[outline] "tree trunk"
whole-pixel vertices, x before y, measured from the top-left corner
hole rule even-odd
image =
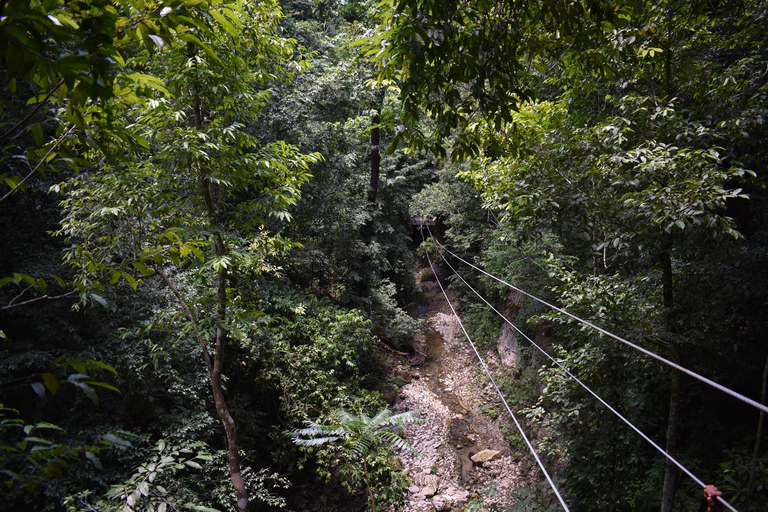
[[[225,319],[226,307],[226,270],[220,270],[217,276],[217,299],[218,307],[215,349],[212,369],[210,373],[211,384],[215,407],[226,433],[230,474],[237,500],[237,507],[240,512],[247,512],[249,507],[248,494],[243,482],[240,467],[240,460],[235,423],[228,409],[221,383],[221,371],[223,363],[223,354],[226,341],[226,331],[222,324]],[[221,240],[219,234],[215,236]]]
[[[370,484],[367,466],[366,457],[363,457],[364,476],[365,480],[366,487],[369,497],[371,505],[372,512],[376,512],[377,509],[374,495],[371,489]]]
[[[678,436],[679,411],[682,400],[682,376],[679,371],[672,369],[670,399],[670,407],[668,419],[666,446],[666,452],[672,457],[677,458],[678,444],[679,439]],[[671,512],[678,483],[678,471],[676,466],[667,458],[661,512]]]
[[[242,478],[236,428],[235,423],[229,411],[227,406],[221,381],[224,351],[227,333],[224,324],[226,317],[227,300],[226,291],[227,271],[223,268],[217,272],[216,290],[216,301],[217,305],[215,347],[212,360],[209,364],[209,372],[215,408],[224,428],[227,441],[230,476],[236,495],[238,512],[248,512],[249,508],[248,494]],[[209,171],[205,169],[199,169],[200,186],[209,220],[214,232],[214,247],[217,257],[226,255],[226,247],[220,233],[215,230],[219,224],[219,216],[214,203],[213,194]],[[195,78],[192,83],[193,95],[193,113],[195,128],[201,129],[203,125],[202,106],[199,96],[199,83]],[[188,43],[188,57],[193,58],[196,52],[196,48],[193,43]]]
[[[664,233],[660,247],[660,258],[662,270],[663,304],[665,311],[665,321],[669,330],[674,329],[673,322],[674,297],[673,290],[673,278],[671,260],[671,252],[673,244],[673,238],[672,233]],[[666,440],[666,451],[672,458],[677,458],[678,440],[679,409],[682,402],[682,376],[679,371],[672,369],[671,374],[670,405],[668,420]],[[677,487],[678,470],[676,466],[667,459],[666,464],[664,486],[663,490],[661,512],[671,512]],[[675,347],[673,347],[672,362],[679,363],[680,358]]]
[[[380,165],[381,161],[380,146],[380,122],[381,112],[383,104],[384,92],[382,87],[375,92],[376,102],[376,110],[372,120],[372,125],[370,137],[371,150],[370,157],[371,167],[370,180],[370,184],[368,196],[368,202],[373,205],[376,201],[379,187]]]
[[[240,467],[240,460],[235,423],[228,409],[224,396],[224,392],[221,383],[221,374],[227,333],[223,324],[226,318],[227,297],[226,292],[227,270],[222,268],[217,272],[217,292],[216,335],[213,362],[210,373],[212,392],[217,413],[224,427],[227,441],[230,475],[236,495],[238,510],[242,512],[247,512],[249,507],[248,494],[243,482]],[[213,202],[211,190],[211,182],[206,172],[201,178],[206,207],[214,230],[218,224],[218,220]],[[221,234],[217,232],[214,235],[214,245],[217,256],[221,257],[227,252]]]

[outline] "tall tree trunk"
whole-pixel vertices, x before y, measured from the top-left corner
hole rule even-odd
[[[665,311],[665,321],[669,330],[674,329],[672,320],[674,305],[673,278],[671,260],[671,252],[673,244],[673,237],[671,232],[663,235],[660,247],[660,259],[662,270],[663,304]],[[677,370],[671,369],[670,405],[666,439],[666,452],[672,457],[677,458],[679,429],[679,411],[682,400],[682,376]],[[671,512],[677,487],[678,470],[676,466],[667,459],[666,464],[664,486],[663,490],[661,512]],[[674,345],[672,351],[672,360],[676,363],[680,363],[680,358]]]
[[[227,271],[223,267],[217,273],[216,290],[216,326],[215,347],[212,360],[209,364],[209,372],[215,408],[225,431],[227,442],[230,476],[236,495],[238,512],[249,512],[249,498],[242,477],[236,427],[227,405],[221,380],[221,376],[227,333],[224,324],[226,318],[227,298],[226,291]],[[205,169],[199,169],[200,184],[205,206],[214,234],[214,249],[219,258],[227,253],[225,244],[217,228],[219,224],[219,216],[214,203],[213,194],[209,171]],[[193,93],[193,109],[195,128],[202,129],[203,125],[202,106],[199,93],[199,83],[195,78],[192,83]],[[188,43],[188,57],[195,57],[196,49],[193,43]]]
[[[682,402],[682,376],[679,371],[672,369],[671,379],[670,402],[666,441],[666,452],[672,457],[677,458],[679,435],[678,423],[679,423],[680,406]],[[664,488],[662,498],[662,512],[672,512],[672,508],[678,483],[678,471],[676,466],[671,462],[667,458],[664,484]]]
[[[375,109],[375,113],[372,119],[372,125],[370,137],[371,150],[370,155],[371,168],[370,179],[370,185],[368,195],[368,202],[373,205],[377,199],[379,184],[381,156],[380,149],[380,121],[383,104],[384,92],[384,88],[379,88],[375,94],[376,102]]]

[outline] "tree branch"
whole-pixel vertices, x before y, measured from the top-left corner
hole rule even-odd
[[[48,157],[58,145],[68,137],[74,129],[76,125],[71,124],[58,140],[53,144],[46,154],[34,168],[15,186],[8,192],[0,198],[0,203],[14,193],[32,177],[46,161]]]
[[[199,324],[197,320],[181,295],[173,284],[162,270],[158,268],[154,268],[155,272],[160,276],[175,296],[187,315],[187,317],[194,327],[198,341],[202,349],[209,373],[213,370],[212,362],[207,348],[205,340],[200,331]]]
[[[63,294],[54,296],[45,295],[21,302],[14,304],[12,303],[24,294],[28,290],[32,288],[31,286],[25,289],[18,295],[11,300],[8,304],[4,306],[0,306],[0,311],[10,309],[16,307],[27,305],[38,301],[45,300],[52,300],[64,298],[72,296],[79,292],[77,289],[71,290]]]
[[[9,136],[21,126],[27,122],[42,106],[50,97],[55,91],[59,89],[62,84],[64,83],[64,79],[61,79],[47,94],[29,114],[23,119],[13,127],[0,137],[1,141]]]

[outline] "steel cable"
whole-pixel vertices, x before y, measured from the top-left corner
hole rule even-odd
[[[570,512],[567,506],[529,440],[507,402],[470,337],[448,297],[446,292],[436,273],[430,257],[428,251],[425,251],[427,258],[436,280],[453,314],[457,320],[465,336],[472,347],[485,372],[513,420],[518,430],[522,436],[549,484],[566,512]],[[422,238],[424,241],[424,236],[422,231]]]
[[[510,288],[547,306],[552,309],[577,321],[640,352],[692,377],[714,388],[762,411],[768,414],[768,406],[762,404],[739,393],[713,381],[697,373],[667,359],[655,353],[637,345],[594,324],[549,303],[493,275],[463,259],[438,242],[432,237],[438,247],[444,250],[459,260],[485,275]]]
[[[703,488],[707,485],[697,477],[638,428],[610,405],[567,369],[551,356],[493,306],[460,275],[448,261],[438,247],[438,252],[443,260],[457,277],[478,297],[517,332],[521,335],[544,355],[555,364],[572,379],[581,386],[597,400],[623,421],[639,435],[650,444],[683,472]],[[734,512],[739,512],[721,497],[718,497],[719,501]]]

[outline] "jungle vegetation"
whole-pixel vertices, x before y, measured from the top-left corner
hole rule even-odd
[[[387,371],[383,346],[408,352],[417,323],[405,310],[418,291],[413,270],[424,249],[412,235],[411,216],[435,215],[440,243],[487,271],[764,404],[768,363],[768,219],[764,218],[768,153],[768,4],[763,0],[698,1],[326,0],[6,0],[0,2],[0,351],[0,509],[45,511],[128,510],[383,510],[403,503],[407,481],[392,456],[399,439],[375,428],[394,418],[386,407],[398,389]],[[466,279],[502,309],[514,304],[517,324],[541,342],[553,356],[709,483],[716,483],[739,511],[768,510],[768,459],[763,418],[755,410],[687,379],[477,274]],[[687,510],[700,490],[545,360],[522,345],[519,363],[500,378],[573,511]],[[473,337],[495,345],[502,322],[467,292],[461,308]],[[359,443],[294,442],[287,433],[364,435],[364,458]],[[518,489],[518,510],[542,510],[552,504],[547,489]]]

